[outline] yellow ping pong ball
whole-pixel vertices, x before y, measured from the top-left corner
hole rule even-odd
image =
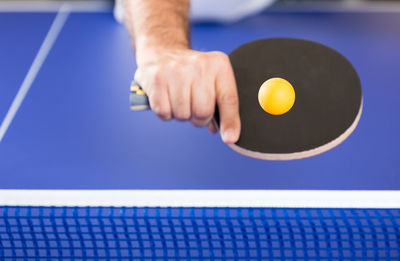
[[[291,84],[287,81],[281,78],[271,78],[263,83],[260,88],[258,94],[258,99],[259,103],[263,110],[270,114],[275,115],[281,115],[288,112],[294,104],[295,100],[295,93],[294,89]]]

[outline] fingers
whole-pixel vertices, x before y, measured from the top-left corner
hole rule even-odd
[[[172,111],[170,103],[168,90],[166,86],[161,86],[159,87],[153,88],[153,90],[149,96],[148,95],[149,99],[150,106],[154,113],[161,119],[165,121],[168,121],[172,119]]]
[[[185,121],[190,119],[191,115],[191,96],[192,72],[186,68],[182,65],[174,62],[168,69],[168,75],[167,79],[169,87],[170,101],[173,118],[180,121]]]
[[[149,98],[150,106],[157,116],[164,120],[176,119],[182,121],[190,120],[193,125],[198,127],[207,126],[209,131],[212,133],[217,133],[217,128],[213,120],[214,111],[217,103],[219,109],[221,137],[225,143],[233,143],[238,140],[240,133],[240,124],[236,84],[233,72],[228,56],[220,52],[214,52],[204,53],[191,50],[187,50],[182,52],[163,53],[164,57],[140,67],[135,75],[135,79],[142,85]]]
[[[195,126],[200,127],[207,126],[212,120],[215,108],[215,98],[214,77],[208,74],[204,74],[204,77],[195,82],[199,83],[192,86],[191,106],[192,110],[191,117],[191,123]]]
[[[216,98],[219,112],[220,116],[220,129],[222,138],[224,142],[229,144],[234,143],[238,140],[240,133],[240,128],[239,107],[237,90],[236,83],[231,65],[227,56],[221,53],[220,72],[216,78]]]
[[[145,77],[150,73],[145,74],[140,70],[138,70],[135,75],[135,81],[141,84],[148,97],[149,101],[150,107],[155,114],[161,119],[165,121],[168,121],[172,119],[172,113],[169,95],[168,84],[164,79],[162,72],[156,71],[152,72],[153,77]],[[142,76],[147,75],[144,77]]]

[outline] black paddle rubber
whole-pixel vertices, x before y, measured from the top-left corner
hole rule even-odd
[[[332,49],[314,42],[296,39],[265,39],[246,44],[233,51],[229,56],[234,70],[239,95],[240,113],[242,128],[240,138],[236,145],[244,150],[238,152],[258,152],[254,156],[259,158],[270,157],[286,159],[291,153],[294,158],[311,156],[323,152],[323,147],[339,138],[357,122],[361,112],[362,98],[360,81],[354,68],[345,57]],[[258,102],[258,91],[263,82],[276,76],[285,79],[291,83],[295,91],[295,102],[291,110],[285,114],[276,116],[266,113],[260,106]]]

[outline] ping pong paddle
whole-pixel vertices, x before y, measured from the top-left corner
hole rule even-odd
[[[267,160],[288,160],[299,159],[314,156],[330,150],[341,143],[351,134],[358,124],[362,111],[362,93],[360,81],[356,71],[349,61],[342,55],[333,49],[318,43],[306,40],[285,38],[274,38],[254,41],[243,45],[234,50],[229,56],[234,72],[237,84],[239,100],[239,111],[242,129],[239,140],[234,144],[229,145],[233,150],[250,157]],[[267,113],[262,109],[257,100],[259,88],[265,80],[276,77],[283,78],[291,83],[296,93],[296,98],[293,107],[286,113],[282,115],[272,115]],[[140,110],[149,109],[149,104],[146,94],[138,84],[133,82],[131,86],[130,104],[132,110]],[[217,107],[214,118],[218,125],[219,116]]]

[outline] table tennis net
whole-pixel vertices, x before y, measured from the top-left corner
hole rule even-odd
[[[69,260],[73,259],[88,260],[400,260],[400,209],[352,209],[288,208],[199,208],[177,207],[168,208],[138,207],[20,207],[0,206],[0,260]]]

